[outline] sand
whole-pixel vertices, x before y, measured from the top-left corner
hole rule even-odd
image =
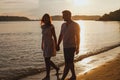
[[[117,58],[109,62],[108,62],[105,64],[92,70],[89,70],[91,71],[84,73],[86,74],[81,75],[77,75],[77,80],[120,80],[120,56],[117,57]]]

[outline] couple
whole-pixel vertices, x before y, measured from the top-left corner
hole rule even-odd
[[[78,24],[71,19],[71,12],[68,10],[64,10],[62,13],[64,21],[66,22],[64,23],[63,23],[61,27],[61,31],[59,37],[58,42],[57,44],[57,39],[56,37],[54,25],[51,23],[51,19],[49,15],[50,14],[45,14],[42,18],[41,22],[42,34],[42,42],[41,47],[43,51],[43,55],[45,60],[46,68],[46,77],[42,79],[45,80],[50,80],[50,69],[51,65],[56,71],[56,75],[57,73],[58,75],[59,69],[50,59],[52,59],[50,58],[56,55],[56,50],[59,51],[60,49],[60,44],[63,39],[64,56],[65,64],[65,65],[63,74],[61,80],[64,80],[66,77],[70,69],[72,74],[72,75],[69,80],[76,80],[76,76],[74,68],[74,55],[79,53],[80,36],[80,28]]]

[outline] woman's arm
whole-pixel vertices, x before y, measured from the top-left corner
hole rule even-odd
[[[43,42],[43,35],[42,37],[41,48],[43,51],[43,45],[44,47]]]
[[[52,29],[51,29],[53,37],[55,42],[55,46],[57,47],[57,40],[56,36],[55,29],[53,26]]]

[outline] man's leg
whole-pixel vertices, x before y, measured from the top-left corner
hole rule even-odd
[[[70,51],[71,56],[70,57],[70,69],[72,74],[71,79],[72,80],[76,80],[76,77],[74,65],[74,58],[75,52],[75,48],[71,48]]]
[[[61,80],[64,80],[66,77],[68,73],[70,68],[69,65],[69,58],[68,60],[69,49],[68,48],[64,48],[64,55],[65,65],[62,78]]]
[[[76,78],[75,70],[74,67],[74,63],[71,63],[70,69],[72,74],[72,77],[70,78]]]
[[[69,71],[69,68],[67,64],[65,64],[63,75],[61,79],[62,80],[64,80],[66,77]]]

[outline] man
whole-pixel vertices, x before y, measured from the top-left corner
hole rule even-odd
[[[61,80],[64,80],[66,77],[70,69],[72,74],[72,75],[69,80],[76,80],[76,76],[74,68],[74,56],[75,52],[77,55],[79,52],[80,37],[80,26],[75,22],[71,19],[71,12],[69,10],[65,10],[61,13],[63,14],[63,18],[65,22],[66,23],[63,23],[61,27],[61,31],[59,37],[57,48],[59,51],[60,47],[60,44],[63,39],[64,56],[65,62],[64,72],[62,77]]]

